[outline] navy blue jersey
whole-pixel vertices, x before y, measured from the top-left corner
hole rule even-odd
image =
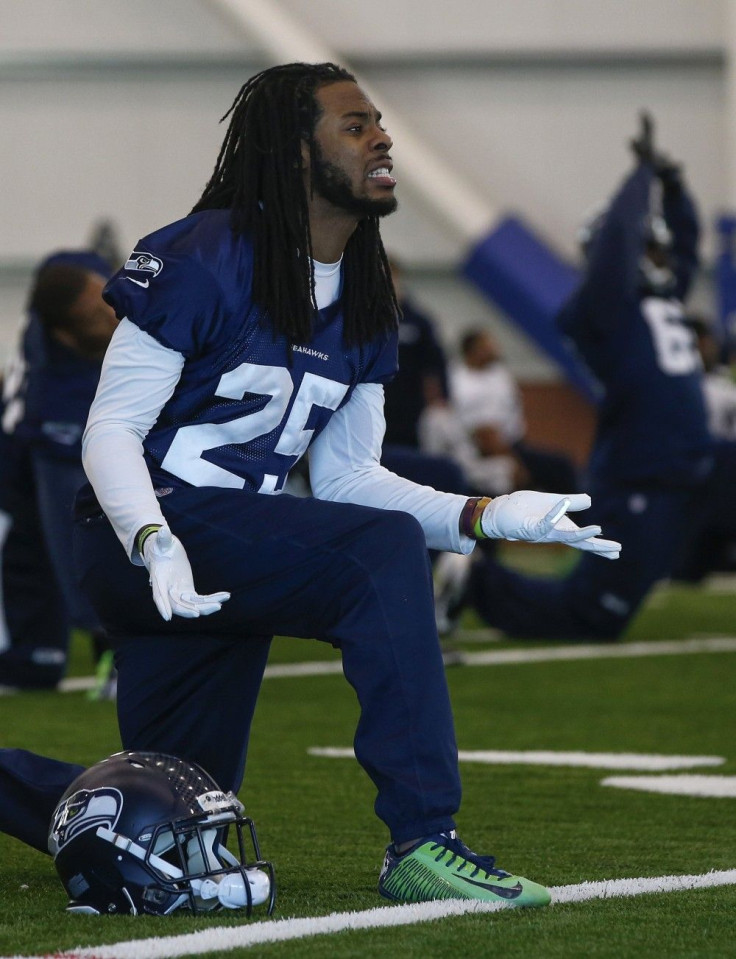
[[[24,414],[16,429],[18,436],[43,448],[48,454],[78,463],[81,462],[81,439],[91,404],[95,394],[101,371],[101,362],[89,359],[50,338],[45,336],[43,363],[32,360],[29,364]],[[33,317],[30,322],[28,332],[33,334],[33,327],[40,322]]]
[[[436,335],[432,321],[415,307],[410,301],[404,299],[401,304],[402,315],[399,323],[398,340],[399,373],[388,387],[385,394],[386,443],[418,447],[417,422],[426,404],[425,384],[428,377],[433,379],[445,398],[448,396],[447,365],[443,349]]]
[[[252,299],[253,246],[248,238],[231,232],[229,211],[214,210],[193,214],[144,238],[106,288],[104,295],[120,319],[126,317],[164,346],[183,354],[185,360],[180,380],[144,442],[144,452],[155,486],[214,486],[273,492],[282,489],[289,470],[328,422],[333,412],[345,405],[358,383],[384,383],[395,374],[397,365],[397,335],[392,334],[360,348],[346,348],[343,339],[343,320],[340,301],[315,313],[313,335],[308,345],[291,345],[284,337],[276,336],[262,309]]]
[[[77,463],[81,462],[81,439],[91,403],[95,394],[101,370],[101,362],[83,357],[80,353],[63,345],[46,333],[39,318],[31,312],[22,333],[11,384],[6,384],[5,403],[8,414],[3,424],[6,431],[58,458]],[[111,271],[109,264],[91,250],[58,251],[40,263],[36,271],[36,276],[47,267],[58,265],[72,265],[109,278]]]
[[[591,248],[584,278],[558,318],[560,328],[571,339],[603,387],[596,438],[590,464],[591,471],[614,482],[644,482],[691,483],[703,478],[709,468],[711,447],[702,390],[702,365],[692,333],[685,327],[682,304],[697,264],[698,219],[688,194],[679,187],[664,194],[664,216],[674,236],[673,257],[676,282],[672,297],[642,296],[640,263],[644,250],[644,222],[648,212],[653,174],[649,167],[641,164],[625,181],[608,210]]]

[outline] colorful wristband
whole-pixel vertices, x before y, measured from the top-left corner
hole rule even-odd
[[[485,508],[491,501],[491,497],[476,497],[468,499],[461,512],[459,523],[460,532],[464,535],[477,540],[487,538],[482,529],[481,522],[481,517]]]
[[[149,536],[156,532],[160,529],[162,524],[150,524],[141,528],[136,535],[135,540],[135,545],[138,552],[143,557],[143,549],[145,542]]]

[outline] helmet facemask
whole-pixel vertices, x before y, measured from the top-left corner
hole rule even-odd
[[[49,843],[59,875],[71,899],[68,910],[87,913],[148,914],[166,915],[181,909],[197,914],[223,909],[245,909],[249,917],[254,907],[266,902],[269,915],[275,904],[275,879],[272,864],[261,858],[254,824],[232,792],[224,794],[201,768],[161,754],[121,753],[86,771],[68,788],[53,817]],[[237,857],[226,848],[228,831],[237,838]]]
[[[253,907],[269,901],[268,913],[272,913],[275,897],[275,879],[272,864],[261,859],[253,822],[247,817],[224,814],[204,817],[200,823],[189,819],[157,824],[151,833],[142,835],[137,843],[103,826],[97,827],[96,836],[101,841],[111,843],[117,850],[141,863],[151,880],[142,890],[141,896],[149,911],[168,914],[182,908],[196,914],[227,908],[245,908],[250,917]],[[239,857],[234,856],[224,844],[225,834],[231,825],[237,838]],[[255,858],[247,853],[246,830]],[[131,913],[138,914],[133,896],[131,897]]]

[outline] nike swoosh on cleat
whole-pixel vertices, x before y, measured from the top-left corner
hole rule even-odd
[[[465,882],[471,885],[476,886],[489,891],[505,899],[516,899],[523,891],[522,883],[518,882],[514,887],[503,887],[488,883],[480,882],[461,876],[456,876],[456,878],[461,879]]]
[[[149,288],[149,281],[147,278],[145,281],[137,280],[131,277],[126,276],[125,278],[138,285],[144,288]]]

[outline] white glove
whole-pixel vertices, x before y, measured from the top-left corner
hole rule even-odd
[[[594,552],[607,559],[617,559],[621,549],[621,543],[600,538],[601,527],[596,525],[580,528],[566,516],[567,512],[587,509],[591,502],[589,494],[572,494],[562,497],[558,494],[522,490],[496,497],[484,508],[480,520],[482,532],[489,538],[504,538],[512,541],[521,540],[540,543],[559,542],[581,550]]]
[[[230,598],[230,592],[219,592],[208,595],[200,595],[195,590],[191,567],[183,545],[167,526],[163,526],[146,538],[143,547],[143,562],[149,572],[154,602],[164,620],[169,621],[174,614],[187,618],[193,618],[214,613],[220,610],[223,602]]]

